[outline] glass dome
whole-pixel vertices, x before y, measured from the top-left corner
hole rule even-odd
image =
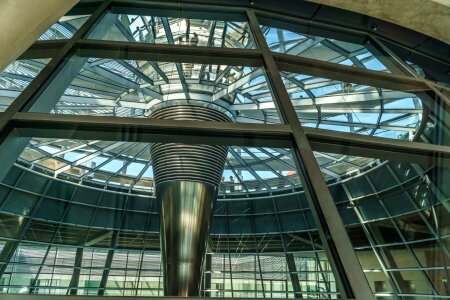
[[[206,160],[196,159],[207,173],[209,157],[219,156],[218,148],[226,150],[221,182],[216,187],[206,253],[203,257],[199,293],[201,297],[343,299],[374,297],[378,299],[450,299],[449,275],[450,247],[449,189],[446,183],[450,165],[448,110],[448,59],[408,43],[416,33],[393,40],[364,28],[353,28],[339,19],[339,11],[325,18],[327,7],[301,2],[302,12],[288,12],[289,5],[277,7],[260,2],[253,6],[216,4],[121,1],[89,4],[83,1],[38,38],[29,49],[0,73],[0,160],[4,166],[0,176],[0,293],[119,296],[167,296],[161,213],[153,146],[209,150]],[[212,110],[223,117],[212,121],[199,113],[193,120],[156,118],[154,112],[161,109],[182,106]],[[179,155],[171,158],[189,167],[187,156]]]

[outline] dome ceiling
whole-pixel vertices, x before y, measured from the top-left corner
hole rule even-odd
[[[236,122],[245,123],[282,124],[263,68],[259,67],[113,59],[80,57],[83,66],[50,113],[59,114],[148,118],[155,107],[162,104],[188,104],[212,107],[222,111]],[[304,126],[398,139],[413,140],[422,118],[422,102],[414,94],[288,72],[281,72],[282,78],[300,120]],[[149,144],[88,140],[33,139],[21,156],[20,161],[38,171],[75,182],[117,187],[133,190],[151,191],[154,184]],[[246,23],[239,21],[223,21],[116,14],[111,14],[114,21],[101,38],[109,40],[162,44],[174,43],[184,45],[253,49],[255,45]],[[224,173],[223,193],[243,193],[287,189],[292,190],[300,185],[290,149],[253,148],[230,147]],[[382,72],[390,72],[382,62],[384,58],[371,52],[366,46],[318,36],[302,34],[267,26],[260,26],[271,51]],[[49,61],[32,59],[13,62],[0,76],[0,109],[4,110]],[[371,166],[378,164],[378,160],[317,152],[316,157],[328,182],[334,182],[359,173]],[[40,40],[70,38],[87,17],[79,16],[58,23],[41,36]],[[235,184],[230,183],[230,175],[234,178]]]

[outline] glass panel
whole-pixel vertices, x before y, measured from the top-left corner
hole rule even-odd
[[[0,74],[0,112],[5,111],[11,104],[25,89],[46,65],[51,59],[41,58],[43,59],[29,59],[17,60],[8,65]]]
[[[427,105],[429,109],[429,112],[424,129],[420,137],[420,141],[427,143],[437,144],[446,146],[450,146],[450,132],[448,129],[448,125],[450,121],[450,114],[447,109],[446,109],[441,106],[437,105],[437,103],[448,103],[449,99],[447,90],[443,90],[443,94],[439,95],[435,93],[425,94],[421,95]]]
[[[197,64],[191,63],[132,60],[119,60],[100,58],[89,58],[73,56],[56,78],[31,108],[31,112],[50,112],[56,114],[87,115],[144,118],[169,118],[180,119],[180,116],[172,116],[160,115],[162,111],[174,110],[173,106],[181,106],[184,110],[188,106],[210,111],[208,117],[195,117],[192,113],[188,116],[194,120],[203,120],[232,122],[281,124],[278,112],[274,105],[273,96],[262,68],[242,66]]]
[[[6,238],[14,238],[18,234],[20,229],[22,225],[26,219],[22,217],[17,217],[2,213],[0,215],[0,221],[3,226],[0,230],[0,236]],[[4,246],[4,243],[1,247],[2,250]]]
[[[108,13],[91,33],[88,38],[126,42],[135,42],[155,44],[168,44],[230,48],[254,48],[254,43],[247,24],[242,16],[239,20],[234,21],[228,20],[217,20],[196,17],[192,18],[174,17],[172,15],[179,15],[179,12],[169,12],[168,15],[142,15],[146,10],[140,10],[140,15],[113,13]]]
[[[33,138],[19,158],[20,163],[42,173],[49,174],[70,182],[88,183],[92,186],[117,190],[126,192],[130,189],[134,191],[152,193],[154,188],[153,167],[151,162],[150,149],[151,145],[143,143],[117,142],[82,140],[66,140],[43,138]],[[261,193],[294,189],[300,185],[300,181],[297,175],[295,164],[291,153],[288,149],[274,148],[265,148],[229,147],[218,197],[237,197],[238,194]],[[95,204],[98,200],[98,195],[81,198],[75,190],[74,201]],[[119,208],[122,204],[109,200],[100,205]],[[22,183],[29,177],[25,177],[18,183],[28,187],[28,184]],[[37,187],[37,180],[33,186]]]
[[[404,73],[409,76],[420,77],[445,86],[448,85],[448,69],[446,64],[431,57],[432,56],[442,58],[446,57],[446,52],[448,52],[447,46],[444,42],[433,39],[428,39],[417,45],[414,52],[409,51],[408,49],[404,48],[397,44],[389,42],[389,41],[385,39],[381,41],[387,49],[396,55],[400,61],[403,60],[402,64],[407,68],[403,67]],[[380,46],[381,52],[386,52]],[[376,46],[377,46],[377,43],[372,43]],[[424,54],[428,52],[428,56]]]
[[[90,15],[68,15],[62,17],[54,24],[43,34],[38,38],[38,41],[50,40],[69,39],[74,35],[77,31],[88,19]]]
[[[422,132],[419,126],[422,120],[423,108],[421,98],[411,93],[400,91],[395,91],[357,84],[293,73],[280,72],[300,121],[304,126],[388,138],[406,140],[417,140]],[[426,95],[421,96],[424,100]]]
[[[392,58],[388,57],[380,52],[370,43],[364,42],[362,38],[354,37],[347,37],[346,41],[344,35],[339,35],[339,39],[333,38],[338,34],[329,33],[329,36],[319,36],[310,33],[310,28],[308,27],[308,32],[296,32],[295,26],[285,24],[286,29],[290,27],[294,31],[261,25],[261,29],[268,45],[271,51],[296,56],[329,62],[333,63],[376,71],[403,74],[392,62]]]
[[[419,261],[422,267],[443,267],[448,266],[449,258],[448,251],[443,251],[445,250],[441,247],[442,243],[443,245],[442,240],[430,240],[430,241],[415,243],[411,244],[411,248],[413,249],[415,255]]]
[[[370,285],[375,294],[383,297],[397,293],[414,297],[424,298],[428,295],[447,295],[448,290],[445,286],[449,278],[448,270],[450,255],[446,243],[449,227],[448,197],[442,180],[447,177],[447,169],[440,166],[430,166],[426,167],[407,163],[383,161],[377,167],[364,170],[360,175],[346,180],[341,183],[348,199],[341,197],[335,199],[339,204],[341,215],[344,219],[347,215],[346,211],[353,211],[357,217],[358,225],[347,226],[348,232]],[[389,182],[379,181],[380,177]]]
[[[399,285],[402,287],[402,292],[406,294],[433,294],[433,290],[428,281],[426,276],[424,272],[418,271],[393,271],[391,273],[393,277],[397,277],[401,278]]]
[[[393,289],[387,277],[386,278],[386,274],[380,271],[373,271],[375,272],[366,271],[365,274],[368,281],[374,294],[378,296],[386,296],[386,294],[390,294],[393,293]],[[386,299],[381,297],[380,297],[379,299]]]
[[[139,295],[162,296],[162,286],[158,205],[152,192],[153,186],[144,189],[110,184],[109,178],[120,177],[129,179],[135,185],[145,173],[152,183],[155,175],[145,170],[158,170],[150,149],[154,144],[42,138],[32,138],[24,154],[5,181],[9,183],[14,179],[13,185],[2,183],[5,190],[2,211],[8,214],[21,214],[22,221],[16,217],[4,222],[4,230],[18,224],[19,229],[8,233],[20,246],[31,243],[41,248],[35,264],[36,270],[27,278],[17,271],[8,272],[23,281],[21,286],[36,294],[67,294],[74,270],[80,270],[78,285],[71,290],[77,290],[77,295],[96,295],[102,288],[104,270],[110,270],[105,287],[105,295]],[[292,297],[335,299],[339,297],[335,279],[300,184],[290,148],[273,148],[228,146],[224,158],[225,171],[216,178],[225,177],[219,186],[219,198],[215,204],[210,237],[211,264],[204,274],[211,274],[211,284],[202,286],[202,295],[245,297]],[[27,213],[22,210],[25,201],[14,202],[16,192],[32,197],[34,201],[27,204]],[[14,247],[6,232],[0,239],[4,248]],[[17,267],[28,268],[30,263],[22,256],[14,262]],[[30,150],[41,155],[25,154]],[[201,172],[207,172],[207,166],[202,166]],[[336,189],[336,194],[345,194],[342,190]],[[3,284],[8,290],[12,287],[7,283]],[[101,158],[96,165],[91,161]],[[228,180],[231,175],[235,180]]]

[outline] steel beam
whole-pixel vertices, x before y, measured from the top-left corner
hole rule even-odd
[[[241,65],[245,62],[245,66],[262,66],[262,59],[259,50],[226,48],[179,45],[172,44],[168,45],[164,44],[146,44],[142,43],[113,41],[95,40],[89,40],[82,40],[77,43],[78,51],[79,55],[85,57],[98,57],[114,59],[126,59],[133,60],[154,61],[192,63],[206,64]]]
[[[66,90],[82,68],[85,63],[87,59],[78,57],[73,55],[64,65],[64,66],[57,74],[53,80],[46,86],[44,90],[40,91],[40,95],[34,99],[34,101],[27,103],[26,110],[34,112],[50,112],[56,104],[64,94]]]
[[[365,157],[377,158],[382,160],[401,161],[405,162],[418,163],[424,166],[437,166],[450,167],[450,147],[423,143],[377,137],[319,129],[305,127],[304,131],[309,140],[314,151],[318,151]]]
[[[176,2],[160,1],[134,0],[113,0],[113,13],[121,13],[141,15],[179,18],[198,19],[217,20],[240,21],[244,21],[245,19],[244,7],[237,7],[233,5],[214,5],[214,3],[207,3],[203,4],[199,3],[183,3],[183,9],[180,10],[180,4]]]
[[[44,68],[12,104],[7,109],[2,115],[0,119],[0,153],[8,153],[8,159],[2,161],[3,167],[0,171],[0,179],[1,181],[27,144],[27,140],[23,138],[17,138],[14,131],[9,125],[12,116],[17,113],[33,106],[33,101],[44,91],[51,85],[58,73],[68,62],[74,51],[76,42],[90,31],[93,26],[96,25],[99,20],[111,3],[111,0],[103,2],[77,32],[63,47]],[[36,108],[48,108],[46,102],[57,101],[53,99],[41,99],[37,104],[42,106]],[[56,93],[62,91],[60,85]]]
[[[262,69],[256,69],[232,83],[227,87],[221,90],[213,95],[212,98],[213,101],[216,101],[230,93],[231,93],[256,78],[264,74]]]
[[[346,110],[341,114],[343,114],[349,111],[349,105],[351,105],[351,112],[359,112],[358,109],[372,109],[377,110],[373,112],[381,112],[381,108],[373,109],[380,104],[380,99],[382,99],[386,102],[393,100],[407,98],[414,96],[409,93],[393,91],[386,91],[381,95],[376,91],[368,91],[366,92],[349,94],[327,95],[315,97],[296,98],[292,99],[292,103],[295,108],[299,110],[299,113],[305,113],[309,111],[317,105],[321,106],[321,111],[326,112],[336,110]],[[260,102],[262,103],[234,104],[229,107],[230,110],[258,110],[275,109],[275,102]],[[393,109],[392,113],[401,113],[401,110]],[[387,113],[390,110],[383,110],[383,113]],[[423,110],[417,110],[419,114]],[[301,88],[296,87],[296,91]]]
[[[78,289],[79,280],[81,271],[82,264],[83,250],[85,248],[79,247],[81,248],[77,248],[76,253],[74,265],[74,271],[71,278],[68,289],[67,294],[72,295],[77,295]]]
[[[421,93],[421,100],[445,125],[447,117],[450,112],[450,98],[444,93],[439,90],[434,84],[434,82],[430,81],[419,76],[416,71],[399,57],[396,53],[391,50],[379,39],[371,34],[370,38],[371,37],[374,42],[374,48],[381,52],[392,60],[392,64],[397,67],[400,71],[413,77],[417,80],[422,81],[423,84],[429,88],[430,93]]]
[[[284,54],[274,53],[273,56],[280,70],[283,71],[327,78],[347,82],[388,89],[396,91],[417,92],[430,90],[430,87],[426,85],[423,81],[415,78],[383,72],[375,71],[343,65],[339,65],[334,63]]]
[[[22,136],[35,137],[58,137],[70,139],[92,139],[132,141],[141,142],[158,142],[165,143],[172,142],[192,144],[264,146],[271,147],[290,147],[290,132],[287,126],[255,124],[250,127],[246,124],[234,123],[198,121],[184,121],[157,119],[121,118],[117,123],[117,117],[104,117],[44,114],[34,113],[18,113],[14,119],[13,123]]]
[[[20,137],[35,137],[98,140],[113,140],[143,142],[175,142],[191,144],[197,144],[272,147],[285,148],[291,147],[292,131],[287,125],[244,124],[240,123],[224,123],[131,118],[121,118],[119,123],[116,117],[106,117],[74,115],[61,115],[34,113],[17,113],[11,120],[15,130],[16,141]],[[355,134],[314,128],[304,127],[303,130],[309,141],[314,151],[326,152],[396,161],[401,161],[419,163],[424,166],[430,166],[437,165],[450,166],[450,148],[445,146]],[[11,151],[6,149],[4,153],[15,153],[12,146]],[[0,150],[5,147],[6,145],[0,145]],[[13,156],[10,161],[15,161]]]
[[[256,42],[262,52],[267,76],[275,96],[275,101],[285,123],[289,124],[292,130],[294,149],[298,171],[305,191],[314,220],[334,273],[337,286],[342,297],[346,297],[362,299],[374,299],[373,294],[361,268],[337,208],[324,180],[319,166],[314,156],[312,149],[301,125],[283,82],[278,68],[260,28],[259,23],[253,10],[247,9],[248,22]]]
[[[357,156],[378,158],[384,160],[409,162],[412,163],[418,163],[424,166],[443,166],[448,168],[449,164],[448,156],[449,148],[444,146],[412,142],[408,141],[364,136],[366,135],[358,135],[336,132],[331,132],[335,138],[322,140],[321,134],[327,135],[330,131],[326,130],[319,130],[312,128],[304,128],[312,146],[315,151],[321,151],[325,152],[318,155],[327,157],[326,152],[337,153],[345,155],[352,155]],[[337,143],[333,142],[334,139],[340,141]],[[444,152],[434,151],[439,149]]]
[[[105,293],[105,291],[110,271],[113,259],[119,233],[120,232],[116,229],[113,233],[111,241],[112,248],[108,250],[107,257],[106,259],[104,268],[99,286],[98,292],[98,296],[103,296]]]
[[[20,56],[19,56],[18,60],[30,59],[50,58],[58,54],[59,51],[64,47],[68,40],[49,40],[47,41],[37,41]]]
[[[207,47],[200,47],[181,45],[147,44],[141,43],[94,40],[82,40],[77,43],[79,55],[85,57],[100,57],[114,59],[127,59],[153,61],[233,65],[241,65],[244,61],[246,66],[258,67],[262,65],[261,51],[254,49],[234,49]],[[396,91],[417,92],[429,91],[430,87],[421,80],[416,78],[336,64],[329,62],[285,54],[273,53],[274,58],[280,70],[290,72],[328,78],[344,82],[349,82],[388,89]]]
[[[106,9],[110,5],[110,1],[105,1],[95,12],[89,19],[71,39],[64,46],[57,54],[44,68],[31,83],[10,106],[4,113],[4,118],[0,120],[0,131],[3,131],[8,122],[10,117],[15,113],[22,110],[26,107],[31,105],[34,98],[47,87],[50,82],[54,79],[59,70],[68,62],[68,58],[72,57],[75,43],[88,32],[95,25]]]
[[[177,71],[183,90],[185,96],[189,101],[190,97],[187,84],[185,78],[185,73],[184,73],[182,64],[178,61],[176,61],[175,64]],[[161,19],[165,33],[166,36],[169,44],[173,45],[175,44],[173,36],[169,22],[167,17],[161,17]],[[186,34],[186,39],[188,38],[188,34]]]

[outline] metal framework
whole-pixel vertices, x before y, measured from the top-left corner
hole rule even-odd
[[[351,299],[372,299],[373,295],[361,269],[338,210],[327,187],[329,179],[337,181],[352,173],[336,174],[329,166],[339,160],[351,167],[345,156],[359,156],[381,160],[400,161],[417,164],[417,168],[450,167],[450,149],[448,145],[448,98],[432,82],[419,76],[377,37],[366,34],[369,46],[356,48],[328,39],[289,32],[258,23],[275,15],[259,10],[189,4],[184,11],[169,3],[130,1],[103,1],[78,30],[72,26],[57,25],[61,40],[38,41],[18,59],[29,63],[23,71],[1,73],[6,83],[19,85],[9,89],[1,87],[0,96],[16,100],[5,104],[0,116],[0,150],[3,167],[0,171],[0,179],[4,179],[16,161],[27,162],[19,156],[25,149],[42,153],[44,158],[33,161],[34,166],[51,155],[67,165],[53,171],[55,177],[96,157],[107,154],[117,147],[120,151],[97,166],[89,166],[81,182],[124,153],[137,147],[135,143],[177,143],[233,146],[226,164],[238,179],[238,184],[230,184],[229,191],[239,188],[246,192],[263,189],[272,193],[279,181],[293,192],[302,186],[320,236],[321,248],[325,250],[341,297]],[[177,97],[204,103],[209,101],[225,110],[235,119],[235,123],[162,120],[146,118],[153,105]],[[271,163],[286,155],[287,150],[269,153],[265,147],[292,148],[292,155],[280,163],[288,166],[281,170],[297,169],[301,184],[293,178],[278,175],[269,185],[255,170],[265,170],[277,174]],[[212,33],[221,29],[222,40],[217,42],[210,33],[204,46],[180,41],[195,26],[203,26]],[[142,18],[147,37],[138,29],[132,32],[130,19],[115,18],[124,13],[138,13],[160,18],[160,23]],[[49,155],[41,147],[64,139],[87,140],[79,144]],[[100,295],[104,292],[118,237],[114,232],[100,285]],[[141,147],[106,183],[123,173],[131,163],[145,162],[139,158],[149,147]],[[280,234],[292,281],[298,282],[298,276],[292,254],[288,253],[285,238]],[[63,153],[92,146],[89,156],[74,161],[64,160]],[[0,273],[4,272],[18,242],[11,240],[0,254],[3,263]],[[239,168],[248,171],[261,186],[253,185],[240,178]],[[110,41],[105,35],[112,28],[122,33],[126,40]],[[442,129],[433,140],[424,134],[429,124]],[[388,67],[381,70],[371,70],[365,64],[374,59]],[[390,139],[376,136],[389,131],[405,133],[400,138]],[[195,24],[209,12],[220,21]],[[183,33],[174,32],[175,24],[183,18],[187,19]],[[364,113],[378,114],[372,123],[357,119]],[[391,106],[400,99],[411,99],[408,108]],[[261,159],[245,147],[255,147],[270,159]],[[71,280],[69,294],[73,294],[79,279],[77,273]],[[325,61],[313,53],[315,47],[332,58]],[[157,43],[159,29],[165,34],[165,43]],[[317,164],[316,157],[328,158],[328,164]],[[261,271],[261,258],[256,245],[256,261]],[[300,286],[294,283],[294,291],[297,297],[302,293]],[[115,141],[105,147],[97,146],[103,141]],[[377,55],[371,55],[367,48],[380,50]],[[79,248],[76,268],[84,252]],[[355,208],[357,217],[364,223],[362,213]],[[346,190],[351,203],[359,202]],[[349,127],[348,132],[338,132],[336,128]],[[150,67],[153,71],[152,77],[143,72]],[[242,154],[250,156],[253,161],[242,160]],[[375,160],[369,160],[363,167],[373,166]],[[385,51],[393,61],[378,54]],[[140,97],[146,101],[133,101],[131,97]],[[47,63],[36,59],[52,57]],[[337,92],[323,92],[332,86]],[[288,19],[293,22],[300,26],[303,21]],[[281,222],[277,218],[277,228],[281,232]],[[330,157],[330,153],[339,154],[341,158]],[[374,248],[379,256],[387,254]],[[153,39],[153,43],[143,42],[146,38]],[[148,166],[137,175],[141,178]],[[51,38],[47,32],[41,39]],[[85,83],[92,82],[99,90]],[[257,228],[252,218],[253,232]],[[391,170],[397,182],[402,183]],[[272,33],[278,38],[268,38]]]

